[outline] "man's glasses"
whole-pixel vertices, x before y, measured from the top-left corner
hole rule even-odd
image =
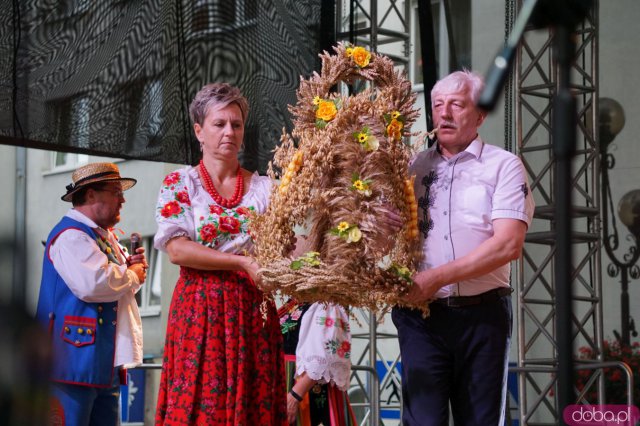
[[[124,197],[124,193],[122,190],[106,189],[98,189],[95,191],[102,192],[108,192],[118,198],[122,198]]]

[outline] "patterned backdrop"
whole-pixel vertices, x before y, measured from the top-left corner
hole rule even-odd
[[[287,106],[296,102],[295,93],[301,76],[306,77],[319,66],[318,53],[333,43],[333,1],[316,0],[0,0],[0,143],[63,151],[189,164],[198,162],[200,154],[188,117],[188,104],[203,83],[225,81],[240,87],[251,103],[245,138],[244,167],[264,172],[283,127],[292,128]]]

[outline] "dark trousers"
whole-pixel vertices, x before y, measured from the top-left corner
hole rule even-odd
[[[403,426],[448,426],[449,404],[456,425],[502,426],[504,422],[508,356],[512,325],[512,310],[510,296],[504,296],[491,301],[475,305],[455,308],[432,303],[430,316],[424,319],[419,311],[395,307],[392,312],[392,319],[398,331],[402,362]]]

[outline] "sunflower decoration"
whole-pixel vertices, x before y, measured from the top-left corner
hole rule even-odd
[[[415,196],[405,185],[412,180],[408,173],[408,163],[415,149],[406,142],[410,127],[420,112],[414,108],[415,95],[411,90],[411,84],[388,57],[371,52],[363,47],[341,43],[333,48],[334,54],[323,52],[321,72],[301,82],[297,93],[298,103],[290,107],[294,128],[291,134],[284,132],[269,168],[269,174],[273,179],[281,178],[281,184],[273,190],[266,213],[253,217],[251,232],[255,242],[255,255],[261,266],[262,289],[269,294],[277,292],[307,302],[330,302],[343,305],[381,310],[399,302],[412,285],[411,277],[419,260],[419,240],[415,234]],[[389,205],[401,212],[406,222],[405,228],[391,237],[381,222],[383,213]],[[309,252],[292,260],[287,252],[296,227],[307,229]],[[365,89],[353,95],[353,84],[364,81]]]

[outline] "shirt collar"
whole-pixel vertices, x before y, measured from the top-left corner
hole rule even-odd
[[[96,229],[102,233],[108,234],[108,232],[95,223],[95,222],[85,215],[79,211],[72,208],[67,212],[66,216],[88,226],[93,229]]]
[[[452,159],[457,157],[466,153],[473,155],[477,159],[479,159],[482,153],[482,150],[484,143],[479,135],[467,146],[465,150],[451,158]],[[438,143],[434,144],[428,150],[428,154],[431,156],[441,155],[439,150]]]

